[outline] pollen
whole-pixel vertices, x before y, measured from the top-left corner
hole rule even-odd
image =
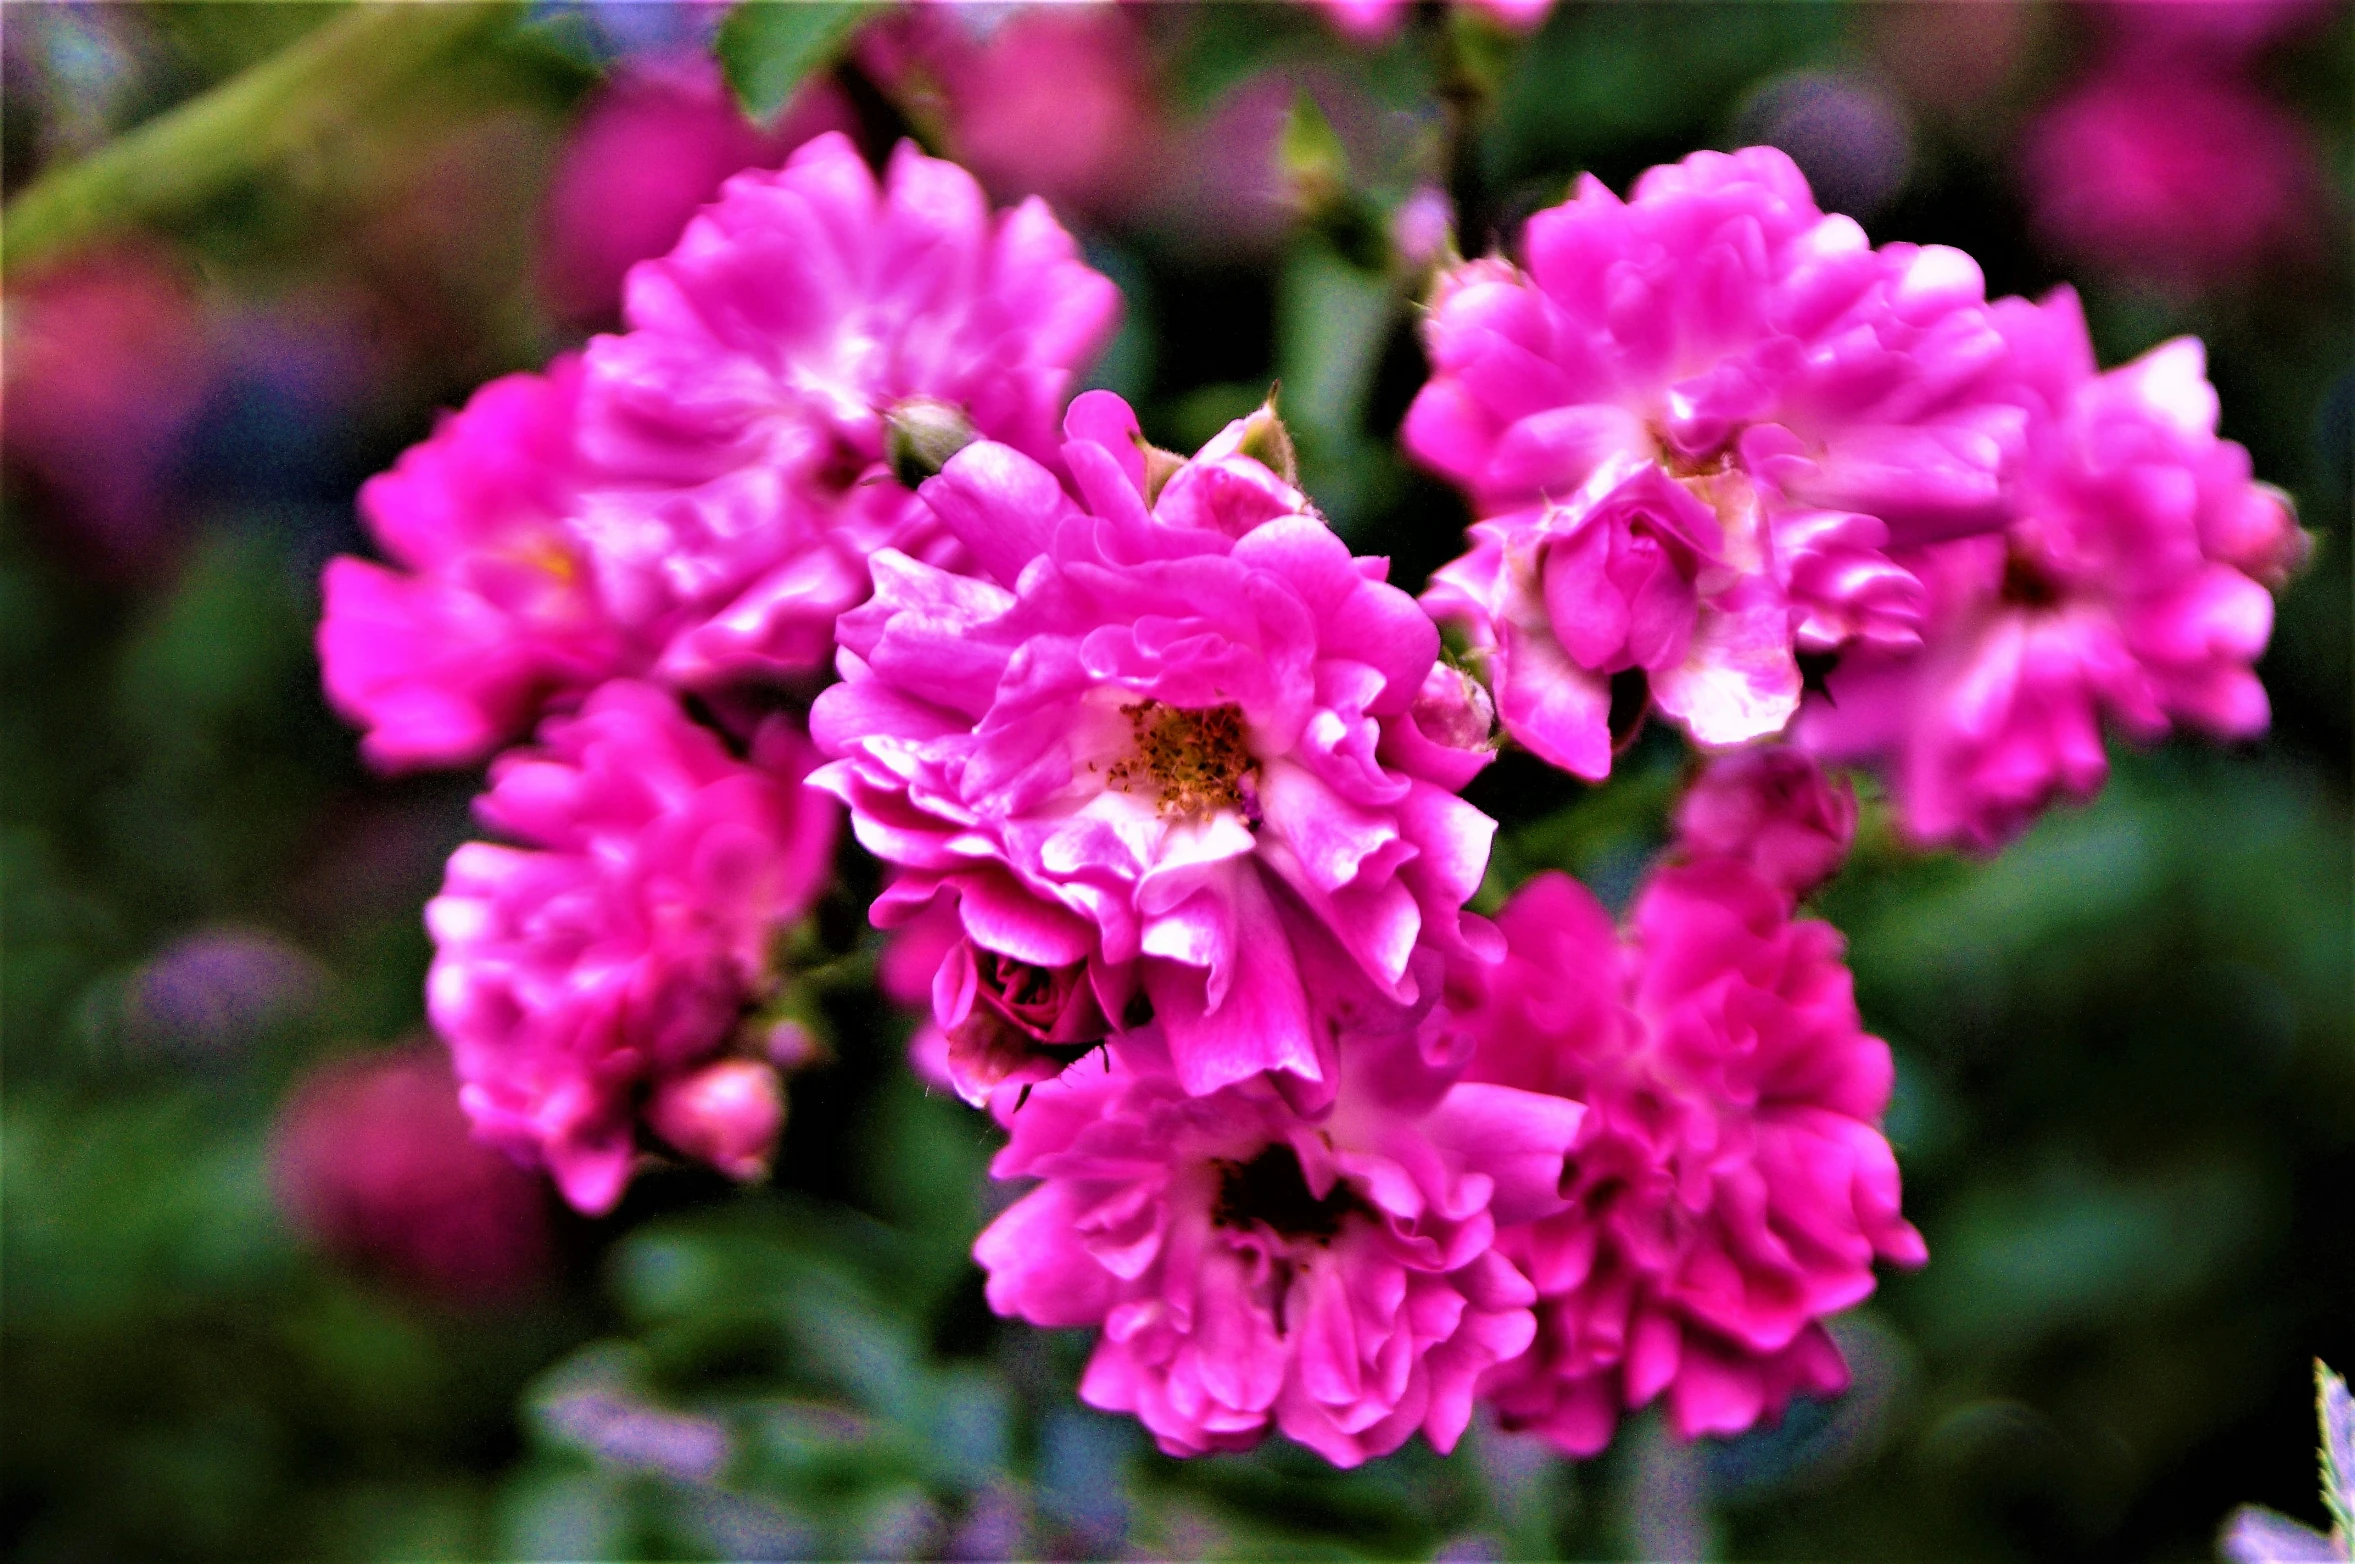
[[[1130,724],[1135,752],[1108,767],[1109,783],[1124,792],[1150,792],[1157,795],[1160,813],[1199,819],[1223,809],[1241,809],[1245,802],[1245,780],[1258,766],[1248,747],[1241,711],[1233,703],[1199,710],[1180,709],[1149,699],[1119,708]]]

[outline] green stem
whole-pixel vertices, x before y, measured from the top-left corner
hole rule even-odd
[[[305,149],[463,42],[474,39],[515,12],[514,0],[488,4],[362,1],[280,52],[132,131],[78,162],[47,172],[0,212],[0,265],[20,271],[110,234],[191,209]]]

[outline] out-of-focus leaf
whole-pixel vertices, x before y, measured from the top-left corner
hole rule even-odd
[[[627,1505],[614,1480],[595,1473],[553,1472],[525,1479],[510,1494],[504,1522],[501,1553],[510,1559],[557,1561],[623,1557],[630,1551],[627,1540],[629,1525]]]
[[[1683,139],[1707,144],[1722,103],[1750,82],[1800,60],[1814,58],[1838,47],[1846,19],[1836,4],[1803,3],[1786,5],[1722,5],[1698,13],[1677,5],[1564,5],[1525,50],[1504,89],[1493,159],[1507,180],[1586,165],[1630,147]]]
[[[1302,242],[1287,255],[1280,278],[1277,301],[1278,345],[1277,365],[1282,385],[1279,410],[1305,448],[1339,449],[1363,438],[1362,419],[1373,372],[1399,301],[1393,283],[1381,273],[1353,265],[1321,243]]]
[[[2057,1167],[2032,1180],[1982,1187],[1928,1237],[1937,1263],[1922,1276],[1919,1313],[1932,1340],[1946,1349],[2026,1351],[2054,1333],[2118,1314],[2177,1303],[2223,1278],[2271,1225],[2273,1202],[2254,1178],[2236,1162],[2213,1160],[2132,1180],[2081,1167]]]
[[[1345,536],[1377,504],[1386,479],[1394,483],[1396,458],[1370,440],[1364,427],[1367,401],[1401,298],[1395,281],[1383,272],[1353,264],[1320,238],[1304,237],[1287,253],[1279,275],[1276,299],[1278,410],[1294,436],[1300,454],[1303,484]]]
[[[765,124],[781,112],[808,78],[830,67],[862,24],[881,7],[861,0],[745,0],[733,8],[720,27],[716,50],[730,85],[748,114]]]

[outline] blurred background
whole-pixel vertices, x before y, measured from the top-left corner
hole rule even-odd
[[[2,1115],[0,1544],[13,1559],[1160,1556],[2196,1560],[2244,1499],[2315,1519],[2311,1358],[2355,1369],[2355,1037],[2350,1036],[2350,94],[2349,13],[2323,3],[1563,4],[1530,36],[1430,4],[1349,28],[1310,5],[955,6],[742,16],[705,4],[477,8],[9,3],[5,12],[5,496],[0,518]],[[1004,1198],[982,1175],[995,1133],[903,1067],[909,1017],[860,984],[827,995],[834,1062],[798,1080],[777,1177],[749,1191],[685,1170],[640,1180],[611,1220],[573,1218],[533,1176],[471,1146],[422,1010],[423,904],[468,825],[474,776],[374,779],[321,699],[310,641],[322,562],[361,547],[352,492],[475,386],[615,323],[622,271],[664,248],[723,177],[837,127],[878,155],[905,133],[969,164],[1000,197],[1043,192],[1128,296],[1127,324],[1094,380],[1132,398],[1157,443],[1188,450],[1281,381],[1312,494],[1408,588],[1459,547],[1461,502],[1401,463],[1394,432],[1423,373],[1410,300],[1452,208],[1474,254],[1590,169],[1612,185],[1697,147],[1774,142],[1876,237],[1961,245],[2005,294],[2077,284],[2108,364],[2186,331],[2206,338],[2228,433],[2300,501],[2318,561],[2286,594],[2265,665],[2276,731],[2250,748],[2119,752],[2110,789],[1987,863],[1900,853],[1871,807],[1859,854],[1820,903],[1850,938],[1864,1014],[1900,1060],[1891,1131],[1933,1263],[1835,1324],[1857,1387],[1747,1438],[1680,1447],[1643,1419],[1590,1464],[1478,1425],[1452,1461],[1417,1447],[1346,1476],[1287,1446],[1181,1465],[1072,1395],[1087,1339],[994,1322],[965,1247]],[[1509,759],[1475,789],[1504,824],[1490,896],[1553,864],[1622,900],[1656,847],[1683,756],[1655,735],[1606,791]],[[713,61],[714,37],[758,107],[748,120]],[[826,916],[846,949],[864,920],[845,897]]]

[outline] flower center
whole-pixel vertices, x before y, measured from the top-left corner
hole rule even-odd
[[[2046,609],[2056,606],[2061,600],[2060,588],[2019,550],[2015,548],[2007,553],[2000,595],[2004,602],[2027,609]]]
[[[1296,1154],[1288,1144],[1273,1143],[1247,1163],[1221,1160],[1213,1164],[1220,1178],[1211,1216],[1215,1225],[1240,1231],[1262,1224],[1284,1238],[1330,1242],[1350,1214],[1372,1214],[1348,1183],[1338,1182],[1321,1200],[1309,1191]]]
[[[1655,435],[1661,465],[1674,477],[1680,480],[1707,479],[1716,478],[1734,470],[1734,455],[1730,443],[1697,457],[1679,452],[1665,437]]]
[[[1110,783],[1125,792],[1149,791],[1157,795],[1160,814],[1200,818],[1224,809],[1242,809],[1246,799],[1245,780],[1258,766],[1248,747],[1240,707],[1229,704],[1198,710],[1180,709],[1149,699],[1119,707],[1131,726],[1134,754],[1113,763],[1108,772]]]

